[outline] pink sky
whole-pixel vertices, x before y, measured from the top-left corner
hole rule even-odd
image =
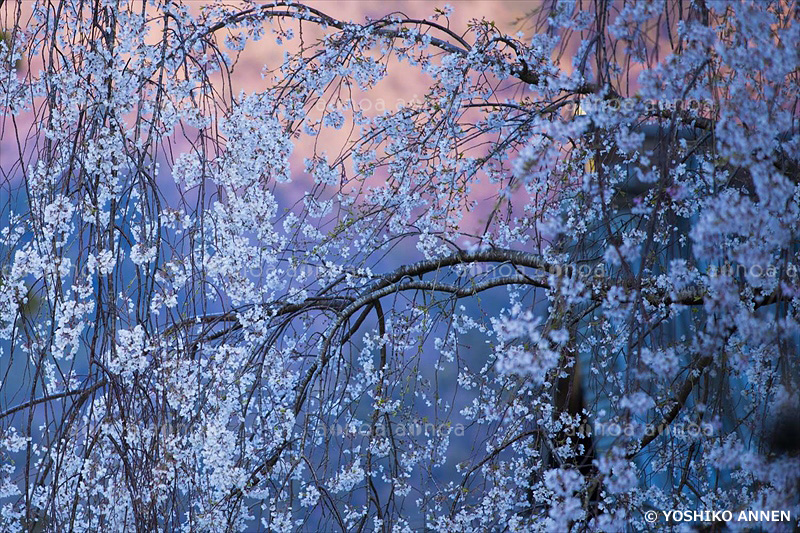
[[[486,0],[445,2],[407,1],[376,2],[347,0],[343,1],[324,0],[307,2],[312,6],[338,19],[364,23],[366,17],[374,19],[399,11],[411,18],[425,19],[434,14],[434,9],[444,7],[448,2],[454,9],[449,22],[451,30],[462,35],[467,31],[470,21],[483,18],[493,21],[499,28],[512,35],[520,29],[513,22],[538,5],[536,1],[492,1]],[[389,65],[389,75],[369,92],[355,93],[354,100],[374,108],[371,114],[380,114],[379,105],[393,110],[399,102],[415,101],[424,95],[431,81],[429,76],[410,66],[394,62]],[[275,44],[274,36],[267,33],[261,41],[249,44],[240,57],[233,83],[239,88],[249,91],[256,91],[264,88],[268,82],[260,77],[265,65],[269,68],[275,68],[280,65],[285,48],[297,44],[298,38],[283,45]],[[311,154],[313,139],[302,135],[296,144],[292,159],[294,185],[291,191],[283,189],[285,203],[293,203],[311,180],[302,173],[303,159]],[[481,206],[464,220],[464,225],[476,230],[485,223],[485,217],[494,205],[498,186],[486,183],[473,186],[475,197]],[[327,151],[328,155],[338,154],[347,141],[348,125],[338,131],[326,129],[316,145],[317,151]],[[314,35],[308,25],[304,25],[304,35],[308,38]],[[446,37],[433,31],[431,36]]]
[[[397,11],[414,18],[429,18],[437,7],[442,8],[449,2],[409,1],[390,1],[318,0],[307,3],[339,19],[363,22],[366,17],[375,18]],[[239,58],[233,77],[234,90],[256,91],[265,88],[271,81],[261,78],[265,67],[273,69],[279,66],[287,46],[291,50],[298,41],[298,37],[282,46],[275,43],[274,35],[267,32],[261,41],[249,43]],[[499,1],[477,0],[473,1],[451,1],[454,11],[450,18],[450,28],[461,35],[465,32],[471,20],[484,18],[494,21],[499,28],[513,35],[518,29],[512,22],[537,6],[537,1]],[[421,97],[426,91],[430,78],[408,65],[390,64],[389,74],[374,90],[355,96],[360,100],[370,103],[376,108],[381,105],[388,109],[394,109],[398,102],[409,102]],[[294,181],[291,192],[301,193],[309,179],[303,173],[303,158],[311,155],[313,139],[302,135],[296,145],[292,161]],[[10,118],[3,116],[4,130],[0,139],[0,164],[5,172],[9,173],[18,158],[17,144]],[[326,150],[330,154],[336,154],[347,141],[345,128],[339,131],[325,130],[325,137],[317,146],[317,150]],[[16,118],[22,136],[28,135],[33,117],[30,113]],[[176,135],[172,148],[175,156],[188,147],[185,140]],[[496,186],[491,187],[475,187],[477,198],[482,199],[495,192]],[[188,2],[192,9],[200,9],[209,3],[197,0]],[[13,20],[7,10],[15,2],[8,2],[1,17],[6,20]],[[313,30],[309,25],[304,24],[304,36],[309,39]],[[25,67],[39,70],[34,63]],[[169,190],[163,190],[167,197],[173,196]],[[168,187],[172,179],[161,182]],[[12,174],[19,176],[19,167]],[[28,20],[24,14],[21,20]]]

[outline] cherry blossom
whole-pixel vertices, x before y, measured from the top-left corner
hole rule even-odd
[[[538,3],[507,33],[486,13],[457,24],[458,5],[431,6],[424,18],[395,13],[346,21],[328,4],[233,2],[17,1],[0,9],[0,159],[0,529],[4,531],[634,531],[672,527],[645,521],[649,510],[790,510],[795,524],[768,524],[776,530],[796,527],[800,509],[800,454],[795,427],[800,409],[797,357],[800,337],[800,140],[799,119],[800,31],[796,4],[779,1]],[[406,98],[388,99],[386,86],[413,85]]]

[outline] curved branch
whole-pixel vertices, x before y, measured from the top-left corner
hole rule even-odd
[[[653,432],[650,432],[643,438],[636,451],[628,454],[629,459],[633,457],[664,432],[667,427],[672,423],[679,414],[695,385],[703,374],[704,370],[712,363],[713,359],[712,355],[706,355],[699,359],[691,369],[687,378],[684,382],[674,401],[674,405],[655,427]]]
[[[324,27],[331,27],[344,31],[359,29],[368,31],[371,35],[393,39],[399,38],[412,39],[418,43],[422,43],[423,39],[436,48],[449,53],[467,57],[473,47],[459,35],[445,27],[431,21],[407,18],[399,19],[381,19],[377,23],[405,25],[409,24],[425,26],[441,31],[461,45],[455,45],[443,39],[420,33],[411,36],[401,28],[395,30],[377,26],[376,21],[365,25],[344,22],[328,15],[322,11],[303,4],[298,4],[287,1],[277,1],[270,4],[251,8],[235,13],[211,26],[196,38],[202,38],[228,26],[234,25],[249,18],[268,17],[286,17],[318,24]],[[542,77],[528,66],[526,61],[522,58],[516,44],[505,36],[496,36],[493,40],[506,43],[514,50],[521,63],[512,67],[511,71],[513,76],[522,82],[531,85],[538,85]],[[575,94],[594,94],[601,88],[594,84],[586,83],[579,87],[565,91]],[[284,10],[275,10],[279,7],[294,8],[298,11]]]
[[[89,395],[98,389],[107,384],[107,379],[103,379],[87,389],[85,389],[66,391],[45,396],[28,401],[0,413],[0,420],[1,420],[15,413],[29,408],[39,404],[64,398],[71,396],[80,395],[81,397]]]

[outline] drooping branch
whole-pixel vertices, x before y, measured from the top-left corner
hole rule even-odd
[[[206,28],[197,38],[202,38],[219,30],[249,20],[259,20],[266,17],[291,18],[317,24],[323,27],[331,27],[360,36],[370,35],[392,39],[412,39],[418,44],[426,41],[432,46],[446,52],[464,57],[468,57],[473,47],[459,35],[448,28],[432,21],[398,16],[394,17],[390,16],[362,25],[337,19],[316,8],[291,2],[278,1],[267,5],[249,8],[230,15],[226,18]],[[542,80],[541,75],[522,58],[516,42],[504,36],[497,36],[492,41],[505,43],[513,50],[518,59],[518,64],[506,65],[498,58],[483,58],[487,66],[508,67],[512,76],[529,85],[538,85]],[[458,45],[441,38],[410,32],[403,26],[426,26],[443,33],[455,41]],[[577,87],[563,90],[572,94],[584,95],[596,93],[603,88],[591,83],[585,83]],[[295,10],[279,10],[278,7],[293,8]]]
[[[77,395],[81,398],[87,397],[100,388],[107,384],[107,380],[103,379],[87,388],[83,389],[71,390],[55,393],[37,398],[23,403],[8,409],[0,414],[0,420],[1,420],[18,412],[40,404],[49,402]]]
[[[713,361],[713,356],[707,355],[697,360],[689,369],[689,374],[679,390],[677,395],[673,401],[673,405],[670,410],[653,429],[653,431],[648,433],[642,440],[635,451],[628,454],[628,458],[632,458],[663,433],[676,418],[685,404],[694,387],[701,377],[706,369]]]

